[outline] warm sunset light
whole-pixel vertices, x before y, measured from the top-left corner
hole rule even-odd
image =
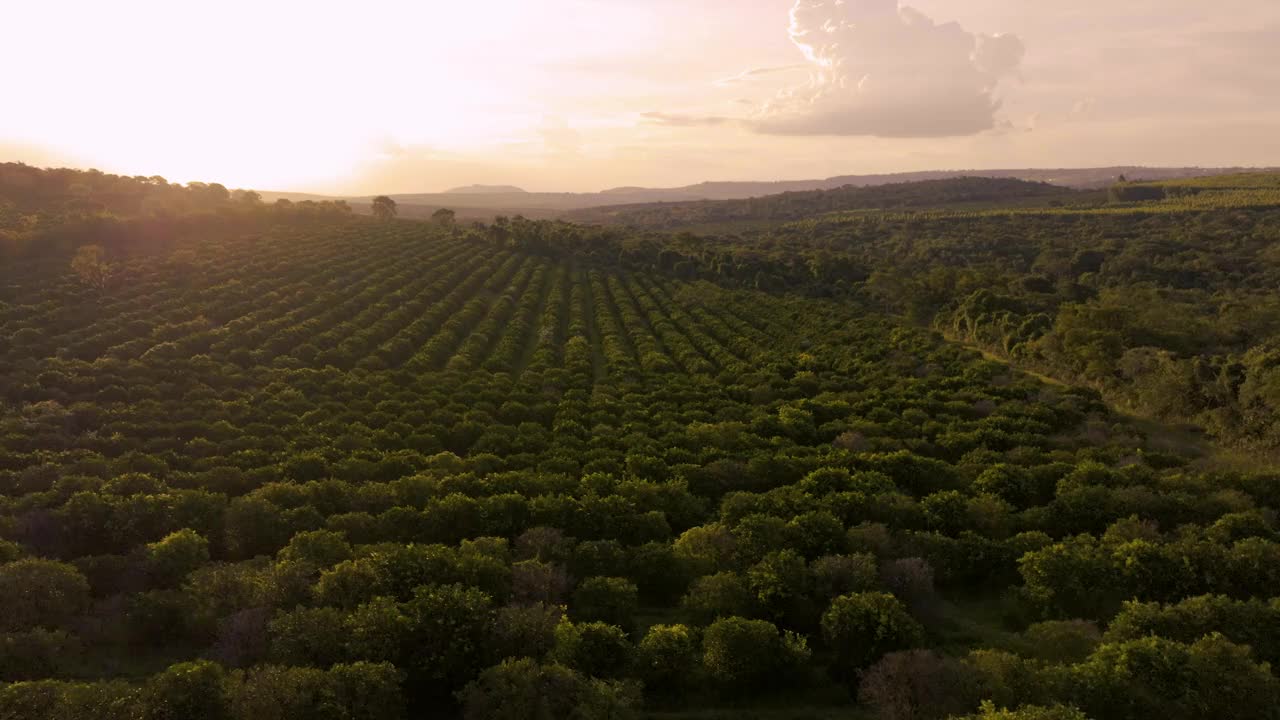
[[[895,0],[738,0],[490,0],[484,3],[402,0],[351,3],[233,0],[215,5],[155,0],[47,0],[6,6],[0,60],[6,68],[7,103],[0,119],[0,146],[16,159],[162,174],[177,179],[216,177],[234,185],[333,192],[428,191],[470,183],[509,183],[544,190],[594,190],[611,185],[676,185],[711,179],[758,179],[762,162],[776,179],[915,169],[1113,164],[1187,165],[1280,163],[1279,106],[1257,94],[1274,83],[1280,6],[1266,0],[1013,3],[988,0],[920,0],[898,10]]]
[[[0,720],[1280,720],[1280,0],[0,0]]]

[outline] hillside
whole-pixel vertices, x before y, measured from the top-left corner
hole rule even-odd
[[[865,175],[846,175],[824,179],[770,182],[708,182],[673,188],[620,187],[593,193],[561,193],[529,192],[510,186],[473,186],[486,188],[482,193],[459,187],[444,193],[406,193],[390,195],[412,217],[429,217],[431,212],[442,207],[453,209],[462,217],[489,220],[496,216],[521,214],[527,217],[552,218],[580,209],[636,204],[745,199],[788,192],[798,192],[952,179],[966,177],[1011,178],[1078,189],[1107,188],[1123,176],[1131,180],[1163,180],[1224,174],[1232,169],[1184,168],[1151,168],[1126,166],[1088,169],[1032,169],[936,171]],[[360,212],[368,206],[371,196],[349,197],[308,195],[299,193],[262,191],[262,196],[268,203],[280,198],[295,200],[345,200]]]
[[[1043,183],[1004,178],[963,177],[869,186],[848,185],[835,189],[784,193],[740,200],[727,200],[609,206],[569,212],[566,218],[578,222],[664,229],[684,226],[756,221],[771,222],[799,219],[831,212],[862,210],[886,210],[936,208],[953,206],[1010,205],[1026,202],[1045,204],[1052,203],[1085,202],[1091,196],[1064,188]]]
[[[8,213],[0,250],[0,718],[399,720],[414,718],[899,718],[1018,720],[1270,718],[1279,704],[1280,547],[1278,466],[1263,450],[1276,444],[1280,182],[1254,176],[1197,180],[1075,206],[1039,204],[1065,191],[1025,181],[960,180],[876,188],[876,209],[829,213],[823,203],[870,197],[848,189],[804,200],[823,214],[731,234],[664,233],[509,217],[482,227],[374,219],[323,206],[238,204],[124,217],[168,223],[144,239],[56,231],[84,219],[64,204],[82,176],[52,173],[42,194],[0,187]],[[1229,464],[1216,445],[1188,430],[1119,412],[1126,387],[1222,422],[1214,432],[1250,448],[1249,464]],[[1021,372],[992,353],[1057,380]]]
[[[1258,449],[1280,446],[1280,406],[1272,395],[1272,357],[1280,336],[1280,313],[1271,290],[1280,279],[1276,242],[1280,237],[1280,175],[1244,174],[1151,184],[1135,183],[1114,186],[1108,199],[1077,205],[964,208],[898,208],[890,212],[836,212],[792,222],[781,219],[757,224],[737,234],[674,237],[659,254],[652,239],[621,241],[639,264],[677,269],[680,274],[775,290],[854,295],[1035,371],[1096,388],[1117,405],[1166,421],[1195,423],[1229,446]]]
[[[523,194],[527,191],[517,187],[506,185],[479,185],[479,184],[450,189],[445,194]]]

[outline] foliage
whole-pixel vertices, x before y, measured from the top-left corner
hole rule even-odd
[[[966,716],[966,720],[1089,720],[1086,716],[1077,709],[1060,705],[1048,707],[1030,706],[1024,706],[1015,710],[998,709],[988,701],[983,704],[979,713],[970,716]]]
[[[586,678],[560,665],[542,665],[527,659],[509,660],[488,669],[459,693],[464,719],[469,720],[557,720],[564,717],[579,720],[624,720],[637,716],[638,694],[635,688],[624,683],[608,682]]]
[[[5,609],[0,623],[5,629],[24,630],[36,627],[56,628],[65,625],[88,606],[90,588],[84,576],[74,567],[56,561],[33,558],[24,558],[0,566],[0,606]]]
[[[1055,195],[1035,185],[967,182],[759,201],[752,211],[809,214],[814,204],[877,197],[903,209],[844,213],[703,236],[508,218],[483,226],[352,217],[338,205],[272,204],[212,186],[2,166],[0,183],[0,515],[0,717],[205,717],[629,717],[644,701],[671,713],[740,715],[785,705],[792,714],[931,717],[980,711],[990,717],[1140,717],[1273,716],[1280,567],[1280,485],[1266,455],[1250,457],[1252,472],[1226,471],[1188,449],[1207,442],[1152,421],[1133,421],[1106,403],[1204,423],[1220,440],[1261,448],[1273,435],[1278,400],[1273,319],[1276,212],[1261,178],[1164,185],[1162,201]],[[80,246],[99,246],[109,283],[86,282],[69,268]],[[990,358],[994,355],[1087,387],[1048,383]]]
[[[783,682],[809,659],[810,651],[804,638],[778,629],[767,621],[731,617],[717,620],[706,628],[703,635],[703,666],[714,680],[743,690],[764,688],[773,683]]]
[[[375,218],[385,221],[393,219],[397,213],[397,205],[395,201],[389,197],[382,195],[373,198],[371,202],[372,211]]]
[[[639,227],[672,228],[682,226],[759,220],[770,221],[793,220],[830,212],[873,209],[894,209],[942,206],[979,206],[992,203],[1006,204],[1026,199],[1044,203],[1051,199],[1058,203],[1074,199],[1079,194],[1062,187],[1007,178],[961,177],[957,178],[867,186],[848,185],[828,190],[796,191],[741,200],[659,203],[598,207],[573,212],[569,215],[579,222],[597,222]]]
[[[923,628],[907,612],[904,606],[889,593],[857,593],[836,597],[823,615],[821,623],[824,644],[836,654],[836,661],[833,671],[836,676],[851,681],[855,678],[857,672],[869,666],[889,652],[909,649],[922,643],[924,639]]]

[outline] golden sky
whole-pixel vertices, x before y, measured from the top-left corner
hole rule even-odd
[[[0,109],[0,160],[83,167],[264,189],[349,193],[433,191],[470,183],[515,184],[534,191],[593,190],[622,185],[672,186],[708,180],[793,179],[900,170],[1131,164],[1280,165],[1280,2],[1269,0],[719,0],[368,0],[358,3],[317,0],[113,0],[2,0],[0,55],[6,86]]]

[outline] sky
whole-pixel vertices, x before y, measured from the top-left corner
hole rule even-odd
[[[467,184],[510,184],[537,191],[591,191],[620,186],[676,186],[709,180],[777,180],[913,170],[1123,165],[1280,166],[1280,0],[406,0],[225,0],[215,3],[180,0],[0,0],[5,97],[0,103],[0,160],[217,182],[233,187],[345,194],[432,192]]]

